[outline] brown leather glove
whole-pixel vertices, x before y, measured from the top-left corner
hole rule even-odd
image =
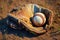
[[[39,6],[35,4],[26,4],[25,7],[22,8],[22,10],[20,10],[15,13],[10,13],[9,15],[17,19],[18,19],[18,23],[22,23],[25,27],[27,29],[33,32],[38,34],[45,33],[47,31],[42,27],[37,27],[33,26],[32,22],[31,22],[30,18],[34,16],[34,5],[36,5],[39,9]],[[50,15],[49,20],[51,20],[52,19]],[[37,10],[36,12],[38,12]],[[40,10],[40,12],[41,12],[41,11]],[[50,23],[50,22],[49,21],[49,23]]]

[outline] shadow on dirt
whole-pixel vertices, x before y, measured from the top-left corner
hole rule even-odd
[[[5,23],[6,21],[6,19],[2,19],[4,20],[0,20],[0,33],[1,31],[3,35],[6,34],[11,34],[21,37],[29,37],[29,38],[38,36],[39,35],[35,35],[31,33],[28,31],[25,30],[27,29],[17,30],[19,29],[14,29],[10,27],[7,27],[9,26]]]

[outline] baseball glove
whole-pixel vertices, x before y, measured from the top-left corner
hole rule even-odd
[[[53,20],[53,15],[50,10],[47,9],[39,6],[35,4],[25,4],[25,6],[21,8],[21,10],[19,10],[17,12],[9,13],[8,16],[10,16],[18,20],[18,24],[20,24],[20,23],[23,25],[23,24],[26,29],[28,29],[30,31],[38,34],[41,34],[46,32],[46,25],[48,25],[47,27],[49,27],[52,24],[52,20]],[[34,21],[34,20],[39,20],[39,18],[38,19],[35,19],[33,20],[33,18],[34,18],[36,13],[43,13],[45,17],[43,17],[43,15],[38,14],[37,16],[39,15],[40,16],[41,21],[38,22],[42,23],[42,24],[39,24],[40,26],[37,25],[34,25],[33,21],[38,24],[37,21]],[[43,21],[45,21],[45,23],[43,24]],[[42,19],[41,16],[42,16]],[[44,19],[44,20],[43,20]],[[42,24],[43,24],[43,25]],[[18,26],[17,27],[18,27]]]

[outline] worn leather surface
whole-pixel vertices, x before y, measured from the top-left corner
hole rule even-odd
[[[46,25],[49,25],[51,23],[52,20],[51,19],[52,18],[51,16],[53,15],[50,15],[51,14],[50,11],[47,9],[39,6],[35,4],[25,4],[25,6],[21,8],[23,8],[15,13],[13,12],[13,13],[9,13],[9,15],[15,18],[18,19],[18,23],[22,23],[26,27],[26,29],[30,30],[31,31],[40,34],[40,33],[45,33],[47,31],[45,30]],[[32,22],[31,22],[30,18],[32,18],[36,12],[37,13],[38,12],[44,13],[47,19],[47,22],[42,27],[36,27],[36,26],[33,26]],[[50,21],[51,20],[51,21]],[[50,21],[50,22],[49,21]],[[48,23],[47,22],[48,22]]]

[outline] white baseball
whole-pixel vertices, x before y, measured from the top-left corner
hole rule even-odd
[[[33,21],[34,25],[39,26],[41,26],[45,24],[46,20],[46,18],[44,14],[42,13],[36,13],[33,18]]]

